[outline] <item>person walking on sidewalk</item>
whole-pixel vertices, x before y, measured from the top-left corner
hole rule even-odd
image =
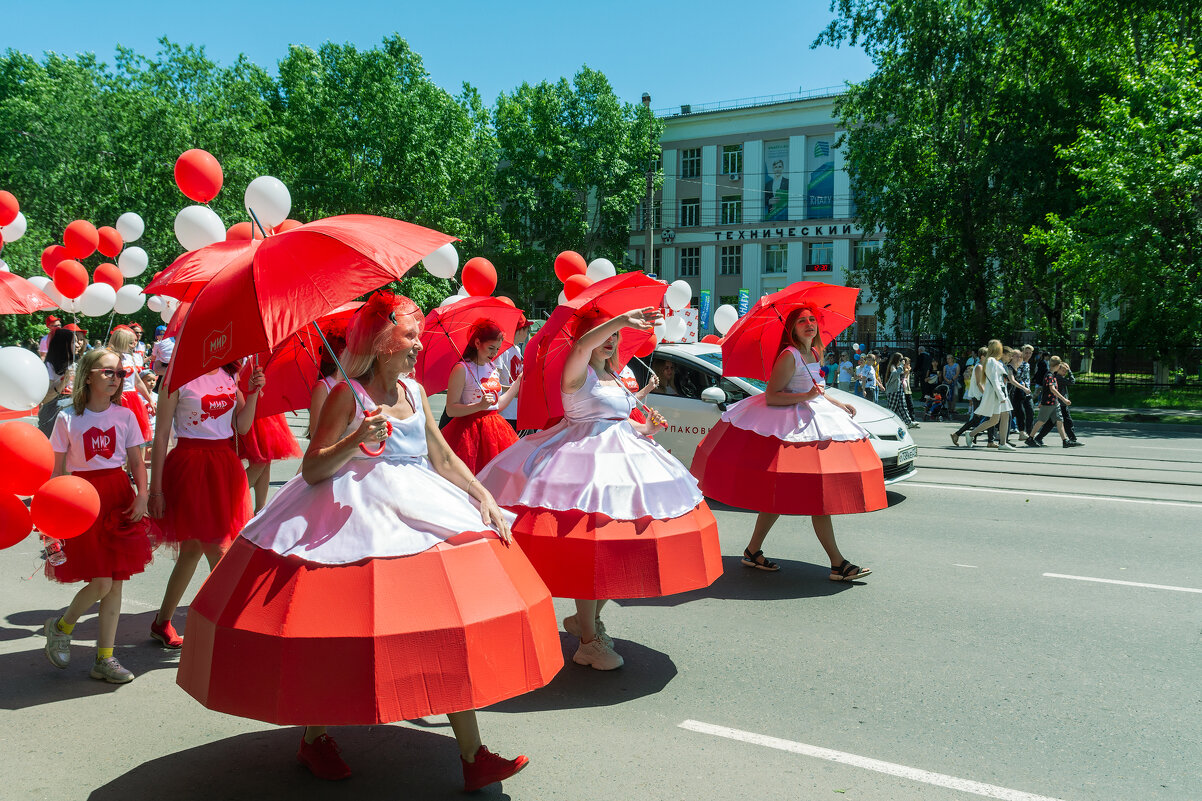
[[[1069,447],[1078,447],[1084,445],[1076,437],[1068,401],[1069,387],[1075,384],[1075,379],[1069,366],[1067,360],[1061,359],[1059,363],[1059,370],[1054,372],[1054,377],[1057,388],[1064,399],[1059,401],[1059,414],[1065,436],[1070,444]],[[1049,420],[1035,434],[1035,438],[1039,443],[1050,432],[1052,424]]]
[[[1050,361],[1049,372],[1044,382],[1039,415],[1035,422],[1035,427],[1041,427],[1038,436],[1026,441],[1026,445],[1032,447],[1042,446],[1046,431],[1054,424],[1062,440],[1062,448],[1074,447],[1080,444],[1067,438],[1060,411],[1071,405],[1071,401],[1061,391],[1060,387],[1068,385],[1060,383],[1068,371],[1068,365],[1061,362],[1059,356],[1053,356]]]
[[[1004,352],[1004,348],[1000,340],[994,339],[989,341],[983,366],[979,357],[977,369],[984,373],[981,385],[981,399],[977,409],[978,417],[986,418],[968,434],[968,447],[974,447],[973,437],[996,426],[1000,443],[998,447],[1002,451],[1014,451],[1014,447],[1008,443],[1010,413],[1012,409],[1005,384],[1005,368],[1001,362]]]
[[[889,360],[886,371],[886,395],[889,408],[897,415],[908,428],[916,428],[920,425],[914,421],[909,412],[905,403],[903,384],[905,376],[904,356],[899,352],[894,352]]]

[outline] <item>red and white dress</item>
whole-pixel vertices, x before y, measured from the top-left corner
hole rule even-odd
[[[564,419],[554,426],[521,439],[485,467],[478,476],[500,504],[518,514],[512,532],[555,597],[583,599],[656,597],[709,586],[723,571],[716,523],[693,478],[676,458],[652,440],[636,432],[629,419],[634,400],[622,386],[600,383],[590,366],[584,384],[575,394],[563,393]]]
[[[219,563],[191,605],[177,683],[210,709],[279,724],[374,724],[483,707],[545,685],[563,664],[551,595],[519,547],[507,546],[483,523],[475,501],[432,469],[427,458],[425,420],[419,385],[407,379],[401,382],[417,413],[403,420],[389,418],[393,428],[381,457],[369,457],[359,451],[329,479],[310,485],[300,475],[288,482],[254,518]],[[349,384],[369,409],[376,405],[356,381]],[[364,416],[357,408],[344,436],[356,431]]]
[[[758,394],[731,405],[698,445],[691,468],[706,496],[732,506],[763,512],[796,515],[827,515],[874,511],[887,506],[882,465],[870,441],[868,432],[823,395],[791,406],[768,406],[765,394]],[[794,373],[784,391],[801,394],[823,383],[819,364],[804,362],[798,349],[787,348],[794,361]]]
[[[494,402],[488,409],[462,417],[454,418],[441,430],[447,443],[473,473],[477,472],[518,439],[514,430],[500,415]],[[492,362],[482,365],[469,360],[459,362],[465,369],[464,385],[458,402],[467,406],[483,401],[486,390],[499,397],[503,392],[498,369]]]
[[[165,504],[165,516],[153,524],[158,541],[173,543],[190,540],[227,545],[236,537],[251,516],[252,509],[246,476],[233,445],[234,421],[237,390],[235,380],[222,368],[188,382],[180,390],[173,421],[178,441],[165,458],[161,486]]]
[[[152,549],[147,521],[129,523],[124,511],[135,501],[135,494],[124,468],[127,448],[141,446],[144,441],[137,421],[130,409],[112,403],[104,412],[86,410],[80,415],[70,408],[59,413],[50,441],[54,452],[66,454],[66,471],[88,482],[97,490],[101,500],[100,513],[95,523],[84,534],[63,541],[64,564],[57,566],[46,563],[46,576],[58,582],[67,583],[102,578],[125,580],[142,571],[151,560]]]
[[[142,444],[148,444],[153,438],[153,430],[150,425],[149,417],[144,398],[136,391],[135,377],[140,371],[134,354],[130,353],[120,354],[121,364],[124,374],[121,399],[123,405],[133,413],[138,423],[143,439]]]

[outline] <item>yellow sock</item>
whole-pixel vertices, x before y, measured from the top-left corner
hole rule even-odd
[[[69,635],[72,634],[74,628],[76,624],[66,624],[61,617],[57,623],[57,626],[60,631]]]
[[[97,659],[101,660],[112,657],[114,652],[114,647],[102,648],[98,648],[97,655]]]

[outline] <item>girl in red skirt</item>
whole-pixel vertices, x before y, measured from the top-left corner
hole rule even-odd
[[[123,372],[121,403],[132,411],[138,421],[144,444],[151,441],[153,434],[150,424],[147,406],[153,407],[154,399],[149,389],[140,377],[140,369],[133,351],[136,341],[135,333],[124,325],[119,325],[114,328],[109,337],[108,348],[119,355]]]
[[[254,493],[254,512],[258,513],[266,503],[270,485],[270,473],[271,461],[279,459],[300,458],[303,454],[296,439],[292,434],[284,414],[256,417],[249,432],[235,438],[239,458],[247,461],[246,475],[248,483]],[[247,381],[253,372],[253,362],[248,360],[241,369],[241,388],[245,393],[249,391]]]
[[[474,474],[517,440],[517,435],[499,414],[516,398],[521,382],[519,375],[507,390],[502,391],[499,371],[494,363],[504,342],[503,334],[497,323],[483,318],[475,324],[463,354],[463,360],[452,369],[448,382],[446,412],[452,419],[443,429],[443,436],[452,449]]]
[[[879,510],[887,506],[881,461],[870,443],[868,432],[852,420],[856,409],[824,395],[820,369],[823,361],[818,313],[804,306],[793,309],[785,319],[784,333],[766,391],[730,406],[698,446],[691,468],[706,496],[730,505],[760,512],[742,562],[745,566],[767,571],[778,571],[780,566],[763,556],[762,543],[781,514],[810,515],[815,533],[831,562],[831,581],[848,581],[864,577],[872,571],[846,561],[835,542],[831,515]]]
[[[262,369],[256,369],[249,379],[246,398],[235,382],[236,364],[216,369],[184,385],[161,401],[158,412],[151,474],[149,512],[155,523],[157,540],[178,546],[178,557],[167,585],[159,613],[151,627],[151,636],[168,648],[181,648],[183,639],[173,627],[172,618],[203,554],[211,571],[251,515],[249,487],[232,441],[236,419],[238,434],[245,435],[253,424],[258,395],[264,383]],[[173,426],[178,440],[174,449],[166,453]]]
[[[146,474],[140,447],[144,441],[137,419],[129,409],[119,405],[123,381],[121,357],[110,350],[97,348],[83,355],[77,368],[71,406],[59,414],[50,440],[55,454],[54,477],[69,473],[90,483],[97,491],[102,502],[97,520],[84,534],[64,541],[62,553],[67,559],[57,566],[46,563],[47,577],[62,583],[86,581],[62,616],[45,621],[46,656],[59,669],[69,665],[71,633],[80,616],[99,600],[98,654],[89,674],[92,678],[120,684],[131,682],[134,677],[113,655],[124,581],[142,571],[151,558],[151,547],[143,517],[147,509]],[[136,496],[122,463],[127,464],[137,486]]]

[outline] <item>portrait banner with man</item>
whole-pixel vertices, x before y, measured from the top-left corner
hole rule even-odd
[[[783,221],[789,219],[789,140],[784,140],[766,142],[764,146],[765,158],[764,221]]]

